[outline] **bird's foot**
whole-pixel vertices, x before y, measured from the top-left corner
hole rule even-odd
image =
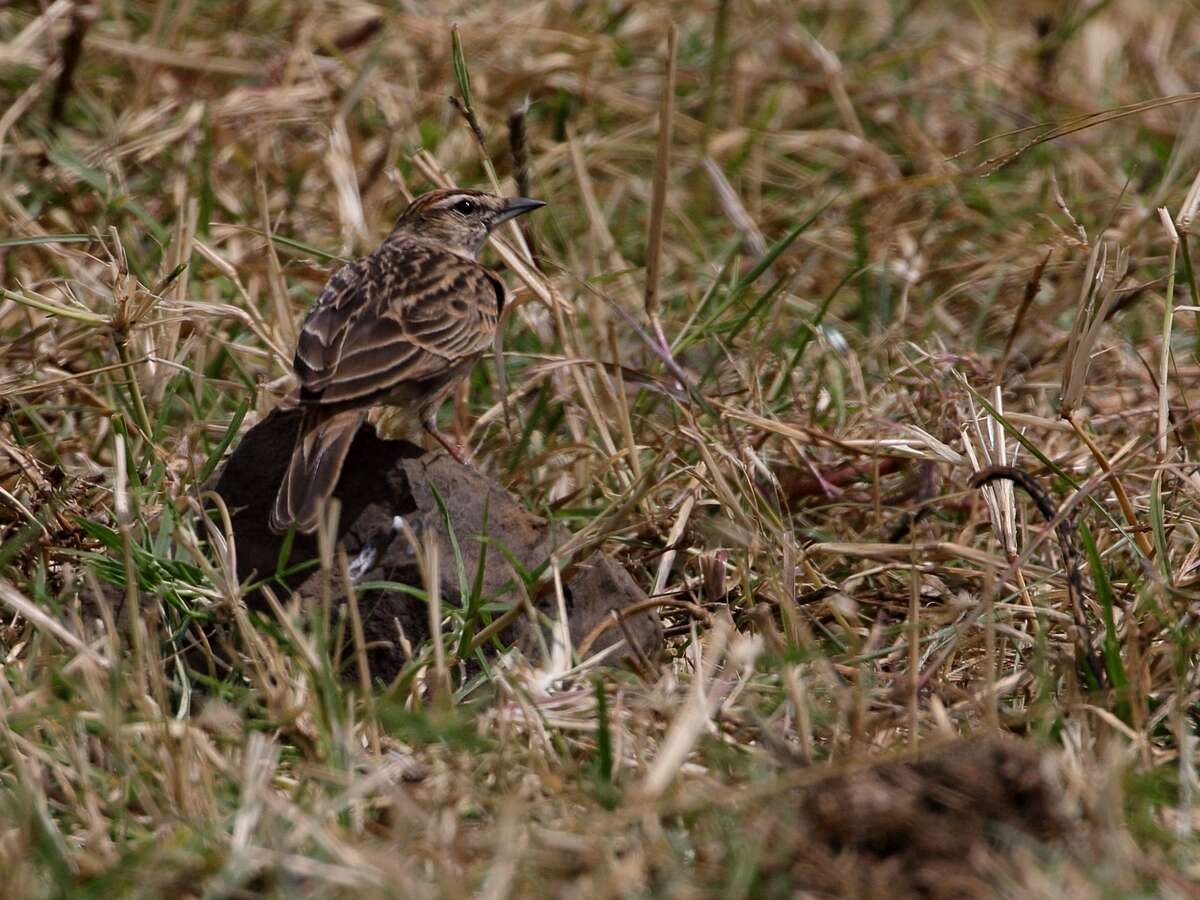
[[[461,465],[473,468],[469,450],[446,437],[433,423],[427,422],[423,425],[425,431],[433,437],[447,452],[451,457]]]

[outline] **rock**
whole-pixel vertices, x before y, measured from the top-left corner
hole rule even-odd
[[[409,442],[381,440],[370,425],[364,425],[352,445],[335,495],[342,504],[337,539],[347,555],[352,579],[356,584],[386,582],[421,587],[423,582],[409,536],[433,535],[438,546],[439,580],[443,605],[462,605],[463,583],[470,592],[482,562],[481,596],[490,602],[520,603],[520,578],[501,546],[529,573],[538,569],[564,537],[546,521],[530,514],[497,482],[440,452],[426,453]],[[318,554],[315,536],[296,535],[289,560],[280,561],[285,539],[268,528],[269,511],[291,451],[300,413],[293,410],[276,410],[245,434],[213,485],[230,510],[237,549],[237,572],[240,580],[272,578],[305,595],[320,595],[320,575],[310,567],[291,571]],[[430,635],[425,603],[401,590],[383,587],[359,591],[359,604],[374,677],[391,680],[407,661],[400,635],[415,647]],[[564,593],[571,636],[576,645],[604,618],[646,598],[627,571],[606,554],[598,551],[565,574]],[[647,611],[628,618],[627,628],[647,657],[657,656],[662,646],[662,627],[655,612]],[[540,645],[527,616],[500,636],[533,655]],[[625,638],[622,629],[608,628],[592,645],[593,653]],[[557,600],[552,593],[535,604],[551,621],[557,617]],[[334,606],[345,603],[343,579],[334,576],[331,589]],[[259,606],[253,594],[247,602]]]

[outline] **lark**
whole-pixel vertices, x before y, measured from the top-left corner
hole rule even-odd
[[[436,190],[415,199],[400,216],[392,232],[372,254],[341,267],[330,279],[303,321],[293,362],[302,414],[293,452],[270,515],[270,527],[279,533],[293,527],[302,532],[315,531],[322,508],[334,491],[354,437],[371,407],[382,404],[399,408],[404,418],[422,426],[461,462],[461,456],[436,427],[436,415],[444,401],[492,344],[505,301],[505,288],[499,277],[476,260],[491,232],[503,222],[543,206],[544,202],[455,188]]]

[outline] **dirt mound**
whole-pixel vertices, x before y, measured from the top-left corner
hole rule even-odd
[[[342,506],[337,539],[349,556],[352,581],[357,585],[388,583],[420,587],[423,582],[408,533],[434,535],[439,548],[439,579],[443,604],[461,605],[464,582],[470,591],[482,566],[481,597],[492,602],[520,603],[519,576],[509,557],[530,573],[545,562],[565,535],[526,511],[499,483],[439,452],[426,454],[411,442],[382,440],[368,424],[356,436],[335,494]],[[244,435],[213,485],[230,510],[237,547],[237,571],[241,581],[282,573],[318,555],[315,536],[297,535],[288,558],[283,560],[284,538],[268,528],[269,511],[290,454],[300,413],[295,410],[276,410]],[[407,660],[400,635],[414,646],[430,636],[426,605],[397,587],[358,588],[373,675],[390,680]],[[564,591],[572,641],[577,645],[604,617],[647,598],[627,571],[607,555],[597,551],[565,576]],[[662,646],[662,628],[654,612],[642,612],[627,618],[628,630],[646,655],[655,656]],[[516,642],[533,655],[541,645],[528,616],[500,635],[506,643]],[[320,591],[319,576],[310,568],[291,574],[280,574],[278,582],[312,596]],[[557,617],[555,596],[534,599],[543,619],[544,637],[549,635],[549,622]],[[597,651],[625,639],[621,629],[608,629],[592,647]],[[332,579],[333,604],[344,604],[346,595],[343,579]]]
[[[1002,739],[958,740],[936,748],[911,761],[889,761],[848,771],[800,791],[800,827],[774,841],[777,847],[792,844],[792,873],[811,888],[838,896],[875,897],[994,897],[996,874],[1003,871],[1005,851],[1023,846],[1035,851],[1070,834],[1074,830],[1069,805],[1060,786],[1053,757],[1029,745]]]

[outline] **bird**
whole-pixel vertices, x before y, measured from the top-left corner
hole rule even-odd
[[[445,399],[468,374],[493,341],[506,299],[504,283],[477,258],[492,231],[504,222],[544,206],[544,202],[523,197],[506,198],[478,190],[445,187],[416,197],[399,216],[391,232],[371,254],[343,265],[330,278],[302,321],[292,365],[299,387],[293,396],[301,411],[294,448],[270,512],[269,525],[275,533],[316,531],[322,509],[335,489],[350,446],[369,409],[377,404],[398,407],[405,419],[424,428],[461,462],[463,458],[436,428],[436,416]]]

